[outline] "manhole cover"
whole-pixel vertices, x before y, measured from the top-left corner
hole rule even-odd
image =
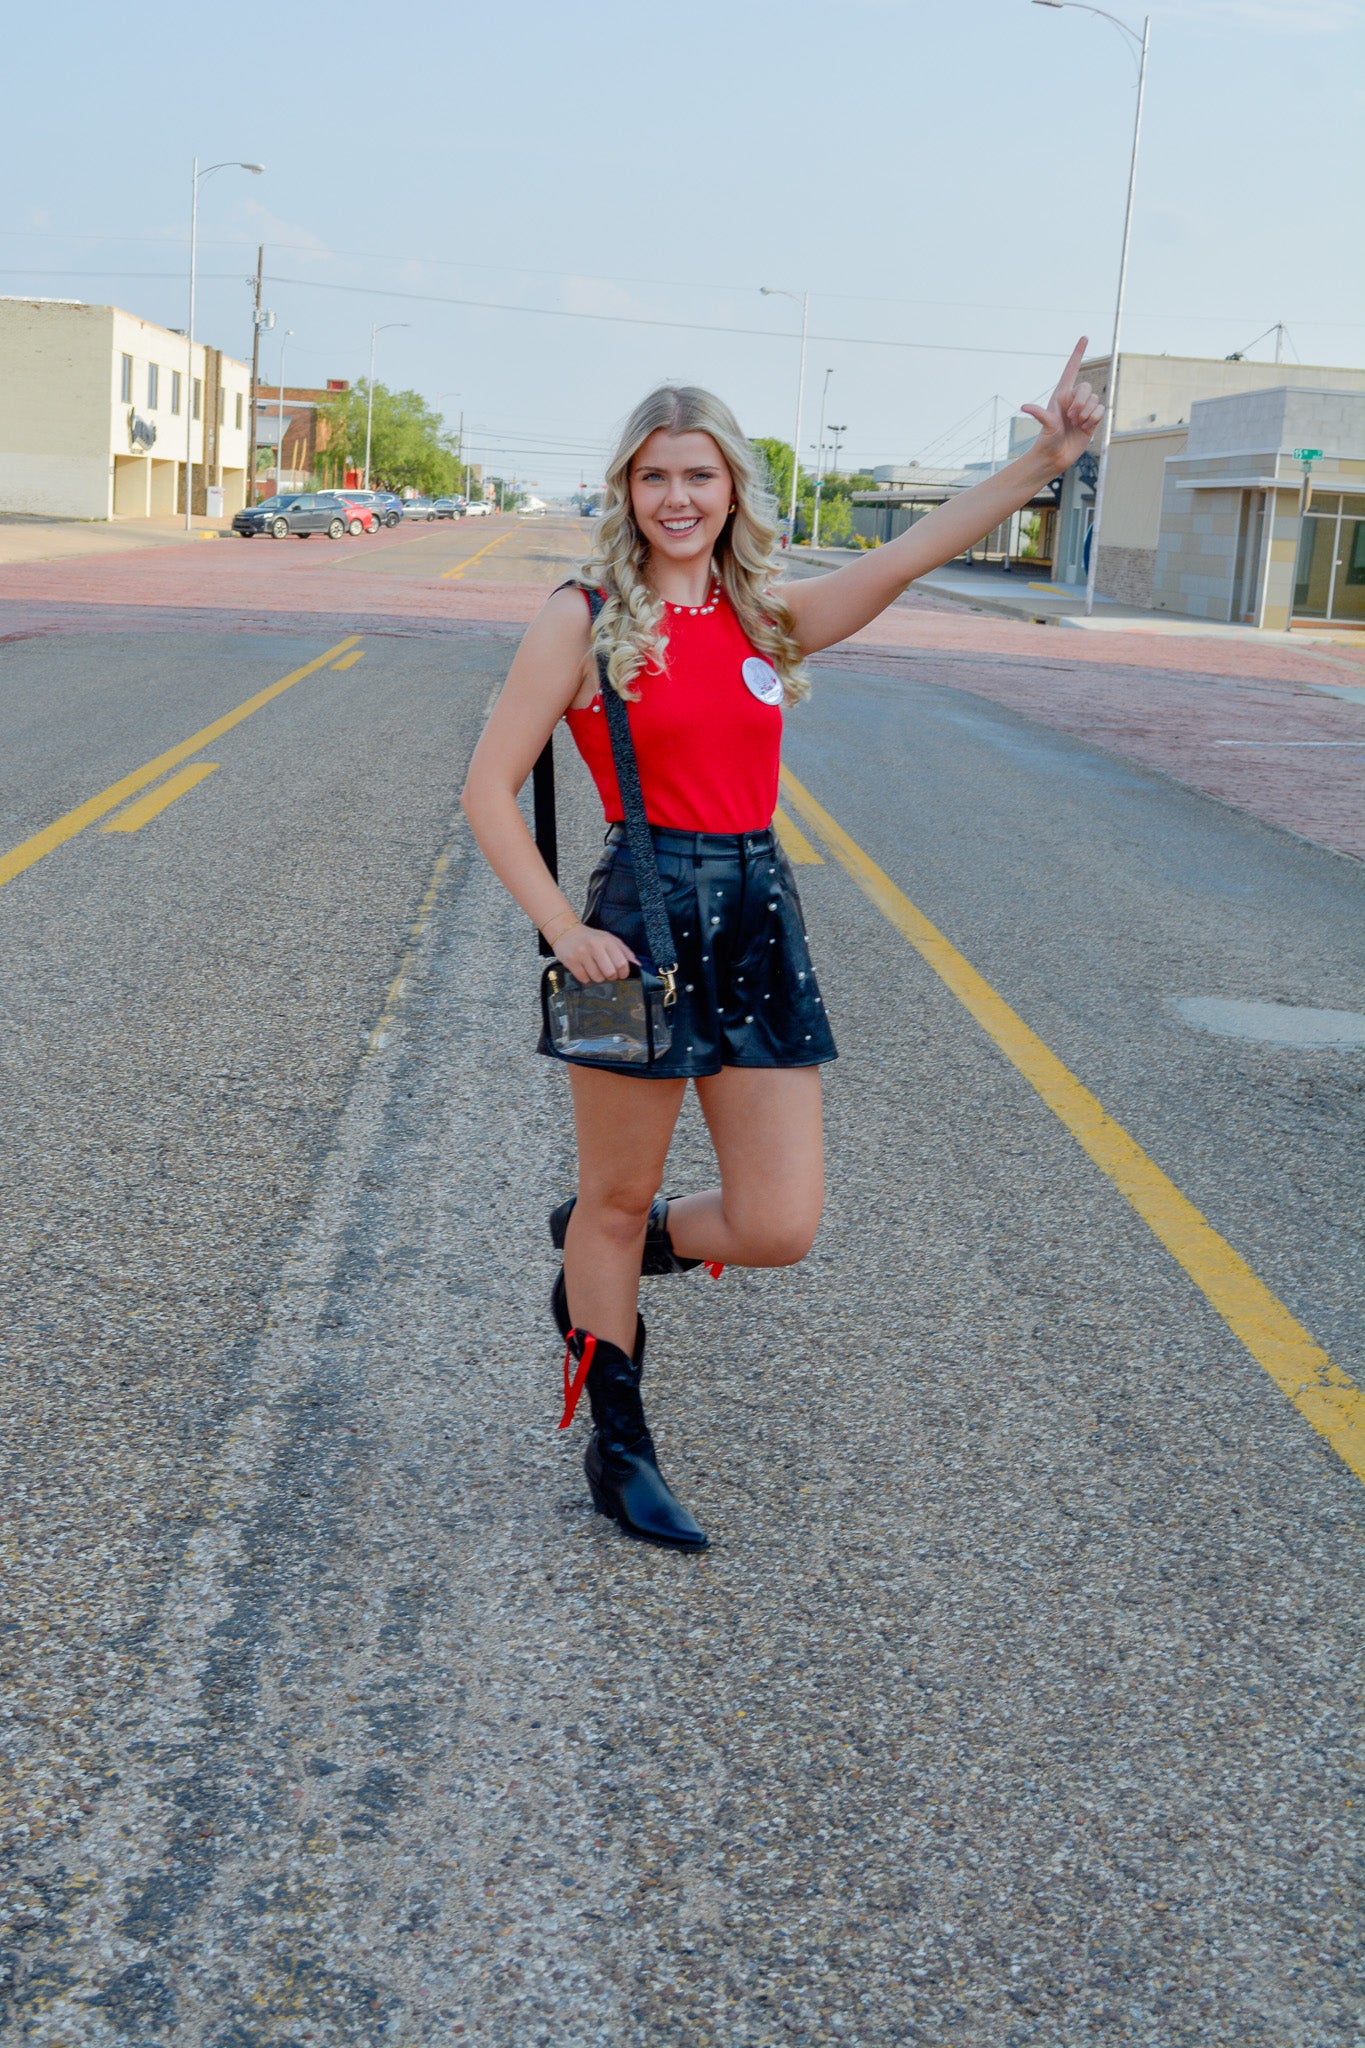
[[[1172,998],[1171,1005],[1187,1024],[1198,1030],[1272,1046],[1318,1049],[1365,1049],[1365,1014],[1265,1001],[1244,1001],[1208,998]]]

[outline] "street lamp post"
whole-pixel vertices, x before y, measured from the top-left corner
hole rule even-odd
[[[370,486],[370,476],[376,341],[377,333],[392,328],[407,327],[412,324],[403,321],[372,325],[367,398],[367,418],[363,488],[368,490]]]
[[[197,226],[199,187],[202,180],[221,168],[239,167],[254,175],[260,175],[265,168],[262,164],[235,160],[224,160],[201,169],[197,157],[193,158],[187,341],[187,362],[185,406],[186,446],[184,472],[184,510],[186,531],[192,527],[192,481],[194,402],[194,333],[196,304]]]
[[[795,435],[793,446],[793,470],[788,521],[789,527],[788,542],[794,542],[799,472],[799,450],[801,443],[803,400],[806,357],[809,292],[797,293],[780,288],[760,287],[761,294],[785,296],[800,305],[802,316]]]
[[[1059,9],[1070,6],[1096,15],[1110,22],[1138,49],[1137,89],[1110,360],[1105,410],[1101,424],[1093,516],[1087,565],[1084,615],[1091,616],[1093,609],[1108,458],[1117,402],[1121,333],[1147,61],[1150,39],[1150,15],[1144,16],[1141,34],[1117,17],[1082,0],[1033,0],[1033,4]]]
[[[821,501],[823,484],[825,416],[828,388],[833,372],[831,367],[826,370],[821,396],[820,417],[816,448],[817,454],[817,466],[815,488],[812,538],[811,547],[818,550]]]
[[[278,439],[276,457],[276,493],[283,495],[283,459],[285,430],[284,413],[284,359],[287,340],[293,336],[294,330],[285,330],[281,338],[280,351],[280,372],[278,402]]]
[[[837,425],[830,423],[829,431],[832,447],[832,452],[829,468],[830,476],[838,475],[838,458],[841,439],[847,430],[847,424]]]

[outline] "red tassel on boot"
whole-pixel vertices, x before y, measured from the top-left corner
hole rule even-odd
[[[583,1347],[576,1371],[571,1374],[571,1360],[573,1356],[573,1342],[578,1333],[571,1328],[567,1334],[563,1369],[564,1391],[564,1413],[557,1427],[560,1432],[567,1429],[571,1424],[588,1375],[597,1346],[597,1338],[589,1332],[582,1340]]]

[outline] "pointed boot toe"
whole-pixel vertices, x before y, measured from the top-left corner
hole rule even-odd
[[[710,1541],[693,1516],[674,1496],[655,1463],[652,1444],[647,1452],[614,1446],[604,1448],[599,1430],[590,1441],[585,1457],[585,1472],[596,1511],[615,1520],[625,1534],[637,1540],[680,1549],[699,1551],[707,1548]]]

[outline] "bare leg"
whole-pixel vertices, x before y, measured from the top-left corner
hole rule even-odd
[[[565,1240],[565,1277],[570,1313],[575,1325],[631,1354],[635,1340],[641,1256],[649,1208],[658,1188],[687,1083],[681,1080],[648,1079],[577,1066],[570,1069],[579,1158],[579,1190]]]
[[[728,1068],[695,1084],[720,1167],[722,1188],[669,1202],[668,1232],[678,1256],[745,1266],[786,1266],[803,1258],[814,1240],[823,1204],[823,1158],[820,1072],[815,1067],[792,1069]]]

